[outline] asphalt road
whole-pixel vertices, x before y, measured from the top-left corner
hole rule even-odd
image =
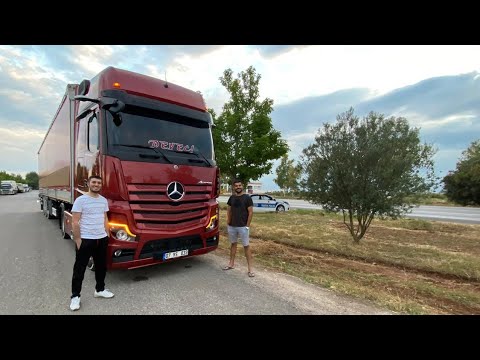
[[[242,250],[236,255],[239,261],[235,270],[222,271],[220,267],[226,263],[226,259],[213,253],[189,259],[184,259],[171,263],[133,270],[120,270],[108,272],[106,280],[107,287],[116,294],[113,299],[98,299],[93,297],[94,287],[94,274],[87,269],[83,285],[81,309],[75,313],[69,310],[72,269],[74,260],[74,241],[62,239],[57,220],[47,220],[42,214],[37,200],[38,192],[32,192],[10,196],[0,196],[0,223],[2,248],[0,262],[0,314],[190,314],[290,314],[388,314],[389,312],[375,307],[365,302],[361,302],[306,283],[293,277],[257,268],[255,278],[248,278]],[[255,244],[252,240],[253,252]]]
[[[449,222],[471,224],[480,224],[480,208],[461,207],[443,206],[426,206],[422,205],[412,209],[412,212],[406,215],[406,217],[424,219],[428,220]],[[321,206],[315,205],[303,200],[297,200],[287,199],[292,209],[321,209]],[[219,201],[225,203],[227,202],[229,196],[220,196]]]

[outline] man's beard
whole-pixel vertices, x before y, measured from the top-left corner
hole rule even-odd
[[[95,193],[99,193],[101,189],[95,190],[92,188],[90,188],[90,192]]]
[[[239,188],[235,189],[235,190],[236,193],[240,193],[244,190],[242,189],[237,189]]]

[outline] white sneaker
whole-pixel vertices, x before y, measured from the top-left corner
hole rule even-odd
[[[70,308],[72,311],[76,311],[76,310],[80,309],[80,297],[76,296],[71,299]]]
[[[105,290],[99,292],[95,291],[94,293],[94,297],[109,298],[115,297],[114,296],[114,294],[107,289],[103,289]]]

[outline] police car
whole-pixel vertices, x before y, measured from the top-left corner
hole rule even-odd
[[[249,194],[253,202],[253,211],[273,211],[282,212],[290,210],[290,207],[289,203],[285,201],[277,200],[271,196],[264,194]]]

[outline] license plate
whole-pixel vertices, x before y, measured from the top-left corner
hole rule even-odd
[[[188,250],[181,250],[179,251],[178,251],[166,253],[163,255],[163,259],[166,260],[179,257],[188,255]]]

